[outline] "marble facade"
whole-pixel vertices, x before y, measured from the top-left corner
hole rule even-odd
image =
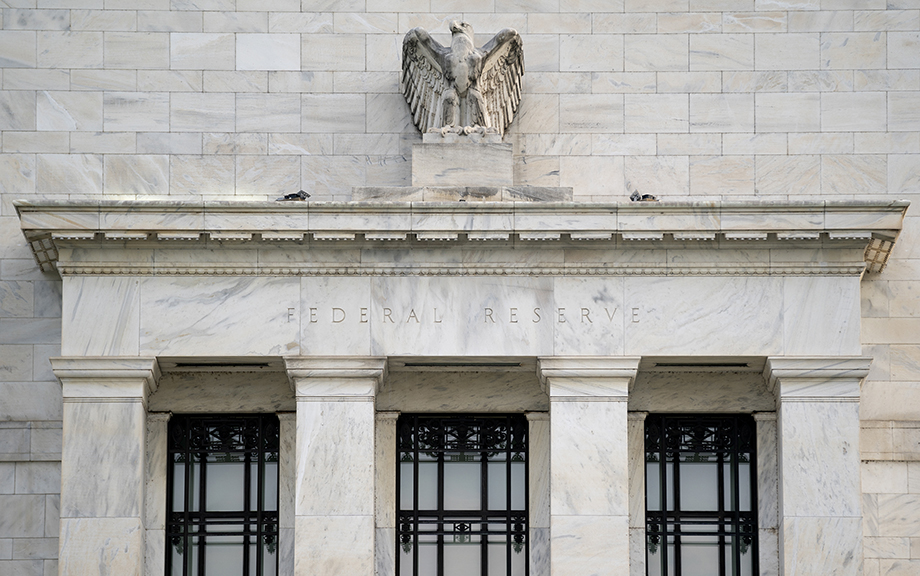
[[[270,411],[282,414],[280,567],[290,574],[393,574],[395,550],[395,419],[400,412],[526,412],[530,428],[530,574],[643,574],[645,568],[643,419],[652,411],[754,412],[758,428],[758,528],[761,574],[809,574],[832,561],[837,574],[859,574],[864,520],[860,484],[858,392],[872,359],[860,356],[859,285],[870,237],[897,239],[905,203],[853,201],[808,203],[690,203],[666,206],[493,203],[489,204],[371,203],[319,205],[34,202],[17,204],[25,234],[64,277],[62,354],[52,366],[65,387],[60,574],[85,574],[97,565],[133,575],[162,572],[165,424],[171,411]]]
[[[94,546],[93,530],[124,535],[143,519],[145,569],[126,556],[102,556],[101,566],[163,574],[163,440],[169,413],[269,411],[282,420],[281,574],[294,573],[297,436],[299,400],[284,365],[290,358],[385,358],[386,375],[374,391],[376,462],[392,458],[388,435],[398,412],[525,412],[531,424],[531,574],[547,574],[552,559],[551,410],[558,405],[539,384],[538,358],[640,358],[626,401],[631,574],[643,575],[641,432],[645,413],[717,409],[754,415],[759,441],[760,567],[763,574],[815,572],[812,548],[825,551],[820,571],[886,576],[920,573],[920,163],[920,3],[916,0],[92,0],[10,0],[0,9],[0,575],[48,576],[89,566],[88,559],[61,556],[60,547]],[[521,32],[526,70],[518,111],[503,135],[420,134],[401,90],[402,40],[416,26],[445,44],[452,19],[470,22],[480,43],[508,26]],[[99,488],[100,505],[88,508],[64,459],[108,465],[104,454],[64,445],[89,413],[133,432],[110,450],[130,457],[110,474],[130,480],[138,474],[134,454],[146,444],[144,506],[141,514]],[[48,359],[155,360],[157,389],[131,398],[70,396]],[[393,566],[390,464],[375,464],[374,561],[379,574]],[[446,155],[419,171],[427,146],[468,141],[504,149],[455,181],[440,179],[470,165]],[[798,387],[832,357],[870,364],[856,394],[851,377],[838,370],[803,398]],[[798,485],[803,478],[824,487],[839,481],[861,498],[816,496]],[[802,464],[808,443],[823,446],[833,470]],[[309,205],[263,204],[301,188],[312,194]],[[821,435],[796,423],[810,414],[840,434]],[[626,204],[633,190],[662,199],[651,206]],[[810,359],[797,373],[778,368],[789,359]],[[904,200],[900,212],[859,206]],[[97,392],[110,393],[112,379],[93,376]],[[15,206],[17,200],[47,204],[37,211]],[[866,214],[898,222],[868,225]],[[492,201],[536,204],[517,210]]]

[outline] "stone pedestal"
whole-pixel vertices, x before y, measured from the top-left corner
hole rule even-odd
[[[146,449],[147,428],[146,399],[156,389],[159,373],[155,358],[74,358],[51,358],[55,374],[63,384],[63,430],[59,558],[59,575],[64,576],[108,575],[139,576],[144,575],[145,551]]]
[[[294,572],[297,576],[340,574],[374,574],[375,564],[375,395],[385,373],[385,359],[350,357],[285,358],[286,369],[297,399],[296,434],[296,458],[294,541]]]
[[[777,396],[779,484],[779,532],[780,574],[791,576],[827,574],[830,566],[836,576],[862,574],[862,523],[860,486],[859,419],[860,382],[868,373],[871,358],[851,357],[777,357],[768,359],[764,375]]]
[[[629,567],[629,472],[627,408],[628,388],[638,369],[639,357],[553,357],[539,359],[540,380],[550,397],[551,430],[550,434],[551,470],[550,506],[551,572],[553,576],[583,576],[587,574],[628,574]]]
[[[513,182],[512,144],[488,143],[456,142],[458,143],[425,143],[412,145],[412,187],[427,186],[511,186]]]

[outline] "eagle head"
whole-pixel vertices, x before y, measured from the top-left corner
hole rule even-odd
[[[473,28],[469,23],[457,20],[452,20],[449,27],[453,35],[459,34],[463,34],[469,37],[472,42],[473,36]]]

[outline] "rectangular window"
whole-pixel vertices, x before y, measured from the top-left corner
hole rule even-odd
[[[528,572],[527,445],[528,422],[524,415],[441,416],[401,415],[397,423],[398,439],[397,489],[398,513],[397,546],[397,575],[402,576],[526,576]]]
[[[758,573],[756,483],[755,424],[751,415],[648,415],[645,425],[646,486],[647,574],[653,576],[752,576]]]
[[[170,420],[168,430],[167,523],[167,543],[166,574],[170,576],[276,576],[278,563],[278,480],[279,424],[277,415],[175,415]]]

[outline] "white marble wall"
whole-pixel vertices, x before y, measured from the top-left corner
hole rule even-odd
[[[294,569],[296,574],[373,574],[375,569],[376,537],[375,512],[375,419],[374,396],[384,374],[385,361],[378,358],[287,358],[286,365],[297,400],[297,420],[294,543]]]
[[[646,561],[645,490],[645,476],[646,472],[645,453],[645,419],[648,413],[640,411],[629,411],[628,416],[628,430],[629,510],[629,576],[646,576]]]
[[[858,400],[861,380],[867,375],[871,359],[855,357],[799,358],[768,358],[765,375],[777,396],[779,485],[778,521],[781,573],[787,576],[823,573],[830,565],[836,575],[861,574],[863,567],[863,523],[861,507]]]
[[[150,358],[55,358],[52,364],[63,385],[64,405],[61,492],[60,575],[115,574],[143,576],[145,567],[145,515],[147,487],[147,435],[146,398],[155,387],[159,374],[155,360]]]
[[[375,503],[375,576],[394,576],[396,563],[396,526],[397,522],[396,509],[396,499],[397,487],[396,483],[397,449],[396,422],[400,412],[385,412],[378,411],[376,415],[375,434]]]
[[[529,412],[527,416],[529,423],[528,484],[530,535],[529,547],[530,557],[530,576],[548,576],[552,573],[550,557],[551,549],[551,516],[550,512],[551,488],[551,426],[549,414],[545,412]]]
[[[551,573],[555,576],[613,573],[626,574],[629,570],[629,471],[627,409],[628,388],[638,369],[638,358],[555,357],[540,359],[539,373],[550,398],[551,429],[550,434],[551,469],[550,474],[550,553]]]
[[[853,354],[859,352],[858,281],[856,277],[570,277],[379,277],[249,278],[144,277],[139,280],[88,277],[69,279],[64,304],[64,350],[79,354],[135,354],[177,356],[418,355],[443,356],[532,356],[577,354],[618,355],[826,355]]]

